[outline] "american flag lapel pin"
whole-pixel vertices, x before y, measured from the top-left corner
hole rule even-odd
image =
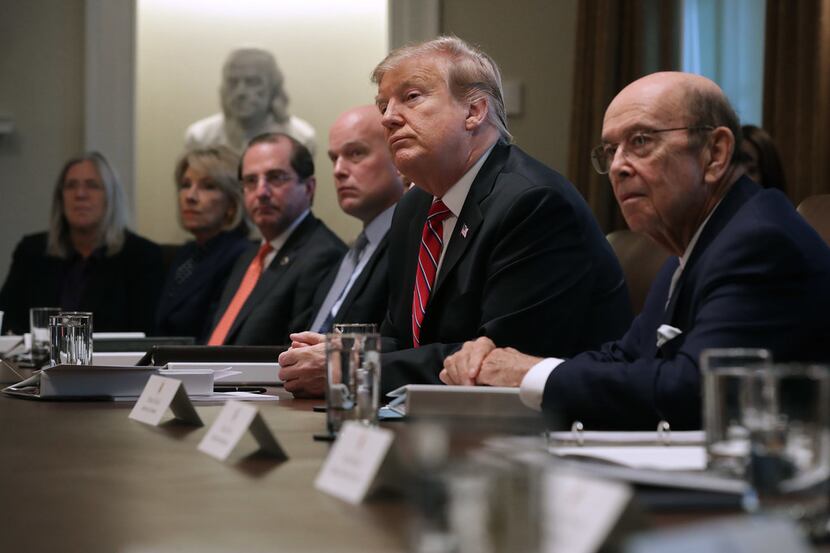
[[[462,236],[462,237],[466,238],[469,230],[468,226],[465,224],[463,224],[460,232]]]

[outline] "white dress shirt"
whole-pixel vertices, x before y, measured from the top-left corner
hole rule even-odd
[[[280,249],[282,248],[294,231],[299,225],[308,215],[311,211],[307,209],[301,215],[297,217],[285,231],[270,241],[270,243],[273,249],[266,255],[263,261],[263,271],[267,269],[275,258]],[[261,243],[262,244],[266,243],[265,242],[264,238]]]

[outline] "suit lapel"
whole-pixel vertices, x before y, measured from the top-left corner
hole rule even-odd
[[[501,144],[496,144],[472,184],[456,223],[430,299],[430,303],[458,262],[462,258],[483,220],[483,216],[480,209],[480,204],[491,192],[498,176],[502,170],[509,152],[509,147]]]
[[[263,272],[256,285],[237,316],[228,334],[228,338],[232,337],[238,330],[250,314],[273,289],[279,285],[280,278],[292,265],[301,247],[306,241],[319,222],[310,212],[307,217],[301,222],[278,252],[270,264]]]
[[[379,260],[384,255],[388,242],[388,231],[373,253],[347,294],[338,310],[337,319],[346,313],[356,298],[360,295],[370,279]]]
[[[744,176],[731,187],[706,224],[676,284],[663,317],[664,324],[670,324],[677,322],[677,318],[684,313],[677,313],[678,304],[684,289],[696,281],[699,261],[704,255],[709,246],[731,220],[737,211],[760,189],[751,180]]]

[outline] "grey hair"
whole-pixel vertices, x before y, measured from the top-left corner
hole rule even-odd
[[[497,129],[503,142],[508,143],[513,139],[508,129],[507,119],[503,96],[501,75],[498,66],[491,57],[480,49],[467,43],[456,36],[442,36],[431,40],[401,47],[392,51],[374,69],[371,76],[372,82],[379,85],[385,74],[404,61],[417,57],[438,55],[443,56],[449,60],[447,80],[452,94],[458,101],[474,101],[483,97],[487,98],[488,110],[487,121]]]
[[[222,230],[231,230],[239,226],[246,214],[241,188],[237,176],[237,170],[239,158],[235,153],[225,146],[216,146],[190,150],[182,155],[176,164],[174,172],[174,181],[178,189],[188,168],[192,168],[207,176],[222,192],[225,196],[233,210],[232,214],[223,223]],[[179,220],[182,214],[178,212]]]
[[[726,127],[732,132],[734,139],[734,149],[729,163],[733,165],[743,162],[740,147],[742,140],[742,131],[739,117],[726,96],[720,91],[705,89],[695,87],[686,91],[686,101],[690,126],[698,128],[707,128]],[[691,133],[689,142],[700,147],[705,142],[699,133]]]
[[[105,255],[112,256],[119,252],[123,247],[128,216],[125,194],[116,172],[100,152],[87,152],[69,160],[64,164],[57,179],[53,194],[47,243],[47,254],[59,257],[66,258],[72,249],[69,238],[69,226],[64,213],[63,188],[66,175],[71,167],[87,160],[94,165],[104,187],[106,199],[105,213],[98,231],[98,244],[106,247]]]
[[[257,64],[262,73],[267,77],[271,91],[270,110],[278,123],[285,124],[289,119],[290,115],[288,111],[289,99],[285,91],[283,74],[279,68],[273,55],[268,51],[257,48],[240,48],[231,52],[223,65],[223,80],[220,90],[220,95],[223,112],[226,118],[230,117],[230,110],[227,104],[228,100],[224,76],[230,66],[243,59],[253,61]]]

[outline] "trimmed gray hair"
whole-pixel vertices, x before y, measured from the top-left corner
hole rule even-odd
[[[232,208],[233,212],[223,223],[222,230],[233,230],[242,222],[246,212],[237,173],[239,158],[235,153],[225,146],[216,146],[194,149],[184,153],[177,162],[174,171],[174,181],[178,189],[188,168],[192,168],[207,176],[222,192]],[[181,224],[181,215],[179,211],[178,216]]]
[[[273,55],[268,51],[257,48],[240,48],[231,52],[223,65],[223,80],[220,89],[220,97],[225,118],[230,117],[231,112],[227,104],[227,93],[225,79],[225,74],[230,66],[239,61],[253,61],[267,78],[271,92],[270,111],[278,123],[285,124],[289,119],[290,115],[288,111],[289,99],[285,91],[283,74],[279,68]]]
[[[47,254],[59,257],[66,258],[72,249],[69,239],[69,226],[64,213],[63,190],[66,174],[72,166],[85,161],[91,162],[97,171],[105,190],[106,202],[105,213],[98,231],[98,244],[106,247],[105,255],[112,256],[119,252],[124,244],[128,216],[125,194],[115,171],[101,153],[92,151],[82,154],[67,161],[63,166],[57,179],[53,194],[47,243]]]
[[[379,85],[385,74],[404,61],[415,57],[440,55],[448,58],[448,85],[453,96],[460,101],[473,101],[483,97],[487,98],[488,110],[487,121],[498,130],[502,141],[508,143],[513,139],[508,129],[506,112],[503,99],[502,82],[499,68],[493,59],[480,49],[467,43],[456,36],[442,36],[428,41],[404,46],[392,51],[374,69],[371,76],[372,82]]]

